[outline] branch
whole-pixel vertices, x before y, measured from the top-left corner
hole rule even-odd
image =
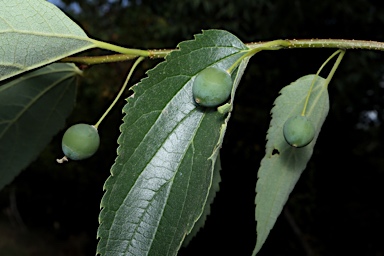
[[[83,64],[88,65],[101,64],[105,63],[120,62],[132,60],[142,56],[143,55],[127,54],[111,54],[113,55],[93,56],[72,56],[61,59],[60,62],[75,63]],[[170,49],[165,49],[161,50],[148,50],[148,55],[142,57],[148,57],[152,59],[163,58],[167,55],[173,50]]]
[[[336,39],[294,39],[290,40],[283,40],[288,42],[289,46],[281,45],[281,48],[324,48],[349,49],[360,49],[373,50],[384,51],[384,43],[375,41],[358,40]],[[263,47],[267,42],[259,42],[257,43],[252,43],[246,45],[251,49]]]
[[[290,40],[277,40],[265,42],[258,42],[246,44],[253,53],[263,50],[273,50],[299,48],[332,48],[348,50],[349,49],[356,49],[371,50],[384,51],[384,42],[360,40],[334,39],[300,39],[298,40],[294,39]],[[148,57],[152,59],[165,58],[169,53],[176,49],[166,49],[160,50],[156,49],[148,50],[130,49],[94,40],[99,48],[115,51],[123,54],[117,54],[101,56],[87,56],[83,57],[79,56],[75,56],[63,58],[60,62],[69,62],[90,65],[106,63],[127,61],[141,57]]]

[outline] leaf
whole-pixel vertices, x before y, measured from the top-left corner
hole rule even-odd
[[[62,63],[50,65],[32,72],[27,73],[0,86],[0,189],[13,180],[29,163],[33,161],[50,141],[51,139],[64,125],[66,117],[70,114],[74,106],[76,93],[76,76],[81,72],[75,65]]]
[[[101,203],[102,210],[99,219],[100,225],[98,231],[99,242],[97,252],[102,255],[176,255],[185,236],[189,233],[202,212],[211,186],[213,170],[224,132],[227,117],[214,109],[197,107],[193,100],[191,87],[195,77],[200,71],[209,66],[217,66],[227,69],[248,51],[247,47],[238,39],[228,32],[219,30],[209,30],[195,36],[195,40],[180,43],[179,49],[167,56],[166,60],[147,73],[149,75],[133,88],[135,92],[124,108],[125,115],[119,139],[118,156],[104,187],[106,191]],[[240,69],[232,75],[237,82]]]
[[[316,128],[316,133],[315,137],[311,143],[305,147],[301,148],[296,148],[292,147],[285,141],[282,128],[286,120],[293,116],[301,114],[308,91],[315,75],[308,75],[298,79],[298,80],[283,88],[275,102],[272,111],[272,118],[267,135],[266,153],[261,162],[260,168],[258,172],[258,180],[256,186],[256,202],[257,240],[253,255],[256,255],[261,248],[268,236],[283,208],[290,194],[311,156],[322,125],[328,113],[329,107],[329,101],[327,87],[327,81],[323,78],[317,77],[308,105],[306,116],[311,120]]]
[[[42,0],[0,0],[0,36],[1,40],[0,49],[0,81],[21,73],[53,62],[70,55],[95,47],[94,43],[88,38],[84,31],[58,8],[49,2]]]
[[[220,156],[218,156],[215,164],[215,168],[213,174],[212,183],[203,213],[202,214],[196,223],[191,232],[184,241],[183,246],[187,246],[200,229],[205,225],[206,218],[210,213],[210,206],[213,202],[217,192],[219,191],[219,183],[221,182],[220,171],[221,171]],[[250,57],[246,57],[240,64],[236,72],[237,74],[235,78],[231,94],[231,98],[230,103],[227,103],[217,108],[220,114],[220,109],[226,108],[225,114],[228,111],[227,117],[221,127],[220,133],[219,144],[222,145],[223,141],[228,122],[230,118],[233,105],[235,92],[239,84],[241,78],[249,61]]]
[[[197,221],[193,227],[191,231],[186,237],[183,242],[183,246],[186,247],[190,242],[197,234],[200,229],[204,227],[207,218],[211,211],[210,207],[214,200],[218,191],[220,190],[219,183],[221,182],[221,178],[220,174],[221,168],[220,156],[218,156],[216,160],[215,165],[213,172],[212,182],[206,202],[202,214]]]

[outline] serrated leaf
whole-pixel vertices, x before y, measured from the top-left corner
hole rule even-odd
[[[216,160],[215,165],[213,172],[212,182],[211,187],[209,190],[209,193],[202,213],[198,220],[196,222],[191,231],[186,237],[183,242],[183,246],[186,247],[199,231],[202,227],[203,228],[207,219],[208,215],[210,215],[211,209],[211,205],[213,202],[215,198],[217,193],[220,189],[219,183],[221,182],[221,178],[220,174],[221,168],[220,156],[218,156]]]
[[[64,126],[66,117],[70,114],[74,106],[76,93],[76,76],[82,72],[75,65],[62,63],[60,64],[52,64],[32,72],[26,73],[15,79],[11,80],[0,87],[0,189],[13,180],[30,162],[34,160],[49,142],[56,133]]]
[[[305,147],[301,148],[296,148],[292,147],[285,141],[282,128],[286,120],[293,116],[301,114],[308,91],[315,75],[307,75],[285,87],[280,92],[280,96],[276,99],[272,112],[272,118],[267,135],[266,153],[261,163],[258,173],[258,180],[256,186],[256,197],[255,201],[256,207],[257,235],[256,246],[252,255],[256,255],[266,240],[290,194],[311,156],[322,125],[328,113],[329,107],[329,100],[327,88],[327,81],[323,78],[317,77],[308,105],[306,116],[311,120],[316,128],[316,133],[315,137],[311,143]]]
[[[0,81],[23,72],[39,67],[76,53],[95,47],[94,43],[88,38],[84,31],[58,8],[52,4],[44,0],[0,0],[0,36],[1,40],[0,49]]]
[[[207,217],[210,213],[210,206],[213,202],[216,195],[220,188],[218,184],[222,181],[220,175],[221,167],[220,156],[218,156],[215,164],[215,168],[213,174],[212,182],[211,186],[205,206],[202,214],[198,220],[195,224],[191,232],[188,234],[183,243],[183,246],[187,246],[189,243],[202,227],[204,227]],[[228,121],[230,120],[234,99],[235,93],[250,58],[251,57],[247,57],[241,62],[238,68],[235,73],[237,75],[233,77],[234,82],[232,90],[230,102],[222,106],[218,108],[218,110],[224,106],[228,110],[228,114],[224,122],[221,127],[220,131],[220,135],[218,143],[220,146],[223,142],[225,133],[227,126]]]
[[[212,182],[208,197],[202,214],[198,220],[195,224],[192,230],[185,239],[182,246],[187,246],[189,243],[202,227],[204,227],[207,217],[210,213],[210,206],[213,202],[216,195],[220,188],[219,184],[221,181],[220,173],[221,167],[220,157],[218,156],[215,164],[215,168],[213,174]],[[241,63],[236,71],[236,75],[233,80],[234,80],[233,88],[232,89],[230,103],[224,105],[228,112],[229,110],[227,117],[221,127],[219,140],[218,144],[221,145],[223,142],[224,137],[227,126],[227,124],[230,119],[231,114],[234,100],[235,93],[250,58],[251,57],[246,57]],[[223,106],[218,108],[219,113],[219,109],[223,107]]]
[[[161,63],[154,69],[148,72],[148,78],[143,79],[134,89],[134,94],[123,109],[126,114],[119,139],[118,156],[111,170],[112,174],[105,183],[106,192],[101,203],[102,210],[99,217],[100,225],[98,232],[99,241],[97,253],[103,255],[176,255],[185,235],[189,233],[202,212],[211,186],[213,170],[224,131],[222,126],[227,120],[227,116],[221,114],[214,109],[205,109],[196,106],[193,101],[191,86],[198,72],[209,66],[218,66],[226,69],[247,52],[246,46],[238,39],[228,32],[219,30],[209,30],[195,36],[195,40],[180,43],[179,49],[168,55],[165,62]]]

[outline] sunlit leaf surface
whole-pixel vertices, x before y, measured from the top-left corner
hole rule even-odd
[[[176,255],[184,237],[188,234],[203,211],[212,182],[214,166],[224,133],[228,115],[221,114],[214,108],[209,109],[198,107],[193,100],[191,86],[198,72],[209,66],[216,66],[227,69],[247,51],[245,45],[230,33],[218,30],[208,30],[191,40],[180,44],[179,49],[167,56],[166,60],[148,73],[148,78],[143,79],[134,89],[134,95],[129,100],[123,111],[126,113],[119,140],[118,156],[111,170],[112,174],[105,183],[106,192],[102,200],[100,218],[98,254],[105,255]],[[239,68],[233,75],[237,83]]]
[[[62,58],[87,49],[95,47],[81,28],[54,5],[44,0],[0,0],[0,81],[23,72],[51,63]]]

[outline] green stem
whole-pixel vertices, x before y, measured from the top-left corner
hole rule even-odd
[[[112,55],[96,56],[73,56],[64,58],[59,61],[62,62],[77,63],[81,64],[90,65],[115,62],[120,62],[134,59],[138,57],[137,55],[116,54]]]
[[[74,56],[66,57],[60,60],[60,62],[85,64],[86,65],[102,64],[104,63],[121,62],[135,59],[140,56],[139,55],[127,54],[111,54],[113,55],[93,56]],[[166,49],[162,50],[148,50],[149,58],[153,59],[158,58],[164,58],[173,50],[169,50]]]
[[[340,49],[336,51],[321,65],[321,66],[318,70],[312,82],[305,101],[303,109],[301,115],[304,116],[305,116],[310,96],[315,83],[316,79],[319,75],[321,71],[325,66],[332,58],[338,54],[340,54],[339,55],[332,69],[328,75],[326,79],[326,85],[328,85],[339,65],[345,53],[345,50],[340,50]]]
[[[135,69],[140,62],[146,58],[143,57],[139,57],[135,62],[131,68],[128,75],[125,81],[118,94],[115,98],[114,100],[102,116],[99,120],[94,126],[97,130],[100,124],[116,103],[124,91]]]
[[[361,40],[357,40],[335,39],[301,39],[299,40],[294,39],[290,40],[285,40],[289,44],[286,48],[328,48],[351,49],[358,49],[375,50],[384,51],[384,42],[371,41]],[[260,42],[258,43],[251,43],[247,45],[250,49],[257,48],[266,43]]]
[[[289,41],[285,40],[273,40],[275,41],[271,41],[255,45],[253,45],[254,47],[249,49],[245,51],[246,53],[233,63],[226,71],[230,74],[235,70],[242,60],[259,52],[263,50],[278,50],[282,48],[286,48],[290,46],[290,45]]]
[[[171,52],[175,50],[171,49],[152,49],[154,50],[149,50],[149,58],[155,59],[156,58],[164,58]]]
[[[129,55],[133,55],[145,57],[150,57],[150,51],[146,50],[135,49],[127,48],[119,46],[104,42],[93,39],[90,39],[91,42],[95,44],[95,46],[99,48],[116,52]]]
[[[301,39],[299,40],[294,39],[290,40],[275,40],[266,42],[250,43],[246,44],[251,50],[248,55],[254,54],[262,50],[278,50],[284,48],[328,48],[351,49],[358,49],[377,50],[384,51],[384,42],[361,40],[333,39]],[[118,46],[108,43],[100,41],[93,39],[89,39],[94,43],[96,47],[103,49],[109,50],[124,54],[139,56],[158,58],[163,58],[173,50],[148,50],[132,49]]]
[[[277,40],[265,42],[250,43],[246,44],[249,49],[246,54],[228,69],[229,73],[233,71],[243,59],[263,50],[273,50],[297,48],[327,48],[350,49],[360,49],[384,51],[384,42],[357,40],[333,39],[301,39],[299,40],[293,39],[291,40]],[[75,62],[90,65],[103,63],[124,61],[133,59],[142,56],[142,57],[157,58],[165,58],[174,49],[169,49],[159,50],[155,49],[149,50],[131,49],[92,39],[89,40],[94,43],[96,47],[116,52],[121,54],[110,55],[106,56],[86,57],[68,57],[61,60],[61,62]]]
[[[247,45],[251,50],[249,53],[249,55],[253,55],[253,54],[258,52],[262,50],[278,50],[284,48],[288,48],[291,46],[291,42],[288,40],[284,40],[278,39],[280,40],[277,40],[266,42],[254,44],[251,44]]]
[[[341,61],[345,54],[345,50],[341,50],[341,51],[333,67],[332,68],[332,69],[328,75],[326,79],[326,84],[328,85],[333,77],[333,76],[337,69]]]

